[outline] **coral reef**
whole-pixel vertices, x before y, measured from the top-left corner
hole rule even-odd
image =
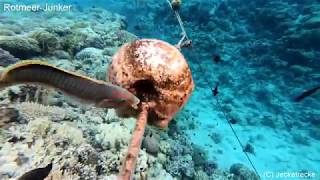
[[[67,110],[57,106],[48,106],[32,102],[23,102],[18,104],[14,107],[18,110],[21,117],[29,122],[29,121],[33,121],[35,118],[48,117],[50,121],[57,121],[70,120],[72,121],[71,117],[72,117],[71,112],[68,112]]]
[[[15,56],[12,56],[9,52],[4,50],[0,48],[0,66],[8,66],[8,65],[16,63],[18,60],[19,62],[19,59],[14,57]]]
[[[126,150],[134,125],[134,119],[124,119],[117,116],[115,111],[92,108],[69,102],[60,94],[49,89],[36,86],[22,85],[11,87],[1,91],[1,100],[0,123],[2,129],[0,135],[1,144],[0,149],[0,179],[8,179],[17,178],[29,170],[44,166],[53,159],[53,169],[48,178],[85,179],[113,179],[119,171],[121,160]],[[55,17],[47,17],[48,24],[40,25],[36,22],[24,21],[30,23],[34,27],[42,27],[36,29],[27,24],[23,30],[18,28],[13,31],[14,26],[6,26],[11,30],[19,35],[12,33],[3,33],[1,37],[0,46],[4,51],[3,55],[6,61],[1,62],[9,64],[16,62],[9,53],[23,59],[30,58],[40,58],[67,70],[75,71],[104,80],[106,76],[106,70],[113,54],[119,46],[137,38],[124,30],[123,20],[118,16],[103,10],[91,10],[89,14],[100,16],[100,13],[105,14],[104,18],[108,19],[109,26],[103,26],[86,20],[79,24],[75,18],[66,28],[60,25]],[[156,150],[147,151],[141,150],[134,174],[135,178],[144,178],[151,177],[157,179],[172,179],[171,175],[166,172],[162,164],[153,156]],[[62,20],[70,21],[65,16],[61,15]],[[81,15],[80,18],[87,19],[86,15]],[[25,35],[20,35],[21,31],[25,31]],[[154,146],[149,143],[148,147]]]
[[[260,179],[256,174],[247,168],[242,164],[235,164],[230,167],[230,174],[231,172],[234,176],[233,179],[236,180],[246,179],[251,180],[256,180]]]
[[[108,66],[111,62],[111,57],[103,54],[103,50],[91,47],[83,49],[75,55],[75,59],[81,64],[81,69],[88,75],[94,78],[101,80],[106,80],[106,77]],[[92,67],[95,67],[95,71],[92,71]]]
[[[41,50],[37,41],[31,38],[29,38],[21,36],[0,36],[0,48],[7,51],[14,56],[18,58],[25,59],[35,56],[40,54]]]
[[[145,148],[146,152],[152,155],[157,156],[157,155],[159,151],[159,144],[157,139],[151,134],[149,135],[148,135],[143,139],[142,144],[142,148]]]
[[[0,32],[0,36],[14,36],[15,34],[16,33],[12,31],[4,28],[1,28]]]
[[[190,65],[195,85],[195,90],[188,103],[171,121],[168,128],[161,130],[148,127],[144,136],[143,144],[134,173],[134,179],[194,179],[198,180],[211,179],[257,179],[234,136],[227,122],[231,122],[242,143],[248,145],[245,149],[259,172],[289,170],[302,171],[307,170],[318,171],[319,161],[316,155],[319,151],[319,96],[312,96],[299,103],[295,103],[291,100],[297,94],[319,83],[319,44],[320,32],[319,19],[320,9],[317,0],[303,1],[299,0],[267,1],[238,0],[210,1],[184,1],[179,11],[189,37],[193,43],[193,49],[181,50]],[[119,117],[114,110],[98,109],[71,101],[59,93],[36,86],[22,85],[8,88],[0,92],[0,179],[14,179],[33,169],[46,166],[53,160],[53,169],[48,178],[57,179],[116,179],[134,127],[135,118]],[[140,37],[149,37],[161,39],[174,44],[178,41],[181,33],[176,20],[166,1],[140,1],[136,7],[131,1],[109,1],[113,3],[95,1],[94,6],[76,2],[74,11],[66,13],[52,13],[36,12],[25,14],[0,13],[0,66],[5,66],[26,59],[40,59],[62,68],[98,79],[105,80],[111,58],[123,44],[134,41]],[[219,81],[219,93],[218,98],[221,108],[212,97],[210,88]],[[215,63],[213,55],[219,55],[221,61]],[[121,15],[112,13],[118,11]]]
[[[81,49],[89,47],[99,48],[103,48],[104,47],[104,43],[100,36],[91,29],[87,28],[89,29],[81,29],[72,31],[72,33],[67,35],[63,37],[62,44],[63,49],[64,49],[68,52],[73,55],[80,51]]]
[[[37,40],[38,44],[41,49],[41,52],[45,54],[49,52],[51,52],[57,49],[61,48],[58,36],[52,33],[45,31],[36,31],[32,32],[27,36],[33,39]]]
[[[20,119],[19,111],[14,108],[10,107],[9,107],[6,105],[1,105],[0,110],[0,128],[8,127],[12,124],[9,123],[18,122]]]

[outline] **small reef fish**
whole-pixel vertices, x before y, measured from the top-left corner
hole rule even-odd
[[[24,174],[20,177],[19,176],[18,180],[42,180],[46,178],[48,176],[52,169],[52,161],[51,163],[46,166],[47,167],[41,168],[37,168],[30,171]]]
[[[22,84],[38,84],[47,86],[52,87],[89,104],[93,104],[98,107],[107,108],[117,108],[130,106],[136,109],[140,101],[137,97],[125,89],[107,82],[102,81],[93,79],[71,72],[55,67],[47,63],[41,61],[31,60],[26,61],[22,61],[10,66],[0,73],[0,89],[13,85]]]
[[[218,90],[219,84],[218,82],[213,89],[212,87],[212,92],[214,96],[217,96],[219,92]]]
[[[221,56],[217,54],[213,54],[212,59],[215,63],[219,63],[222,62]]]
[[[134,29],[139,31],[143,29],[141,25],[134,25],[133,29],[134,27]]]
[[[314,94],[319,90],[320,90],[320,86],[318,86],[316,87],[311,89],[304,92],[298,96],[294,99],[295,102],[299,102],[306,98],[306,97],[310,96]]]
[[[228,121],[232,124],[237,124],[238,121],[234,118],[232,118]]]

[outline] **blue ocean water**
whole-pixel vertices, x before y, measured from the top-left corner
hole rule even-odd
[[[254,148],[256,153],[250,155],[260,174],[270,171],[319,171],[320,163],[317,157],[319,150],[319,101],[315,96],[297,104],[293,100],[299,92],[319,85],[319,47],[318,25],[312,25],[318,16],[313,16],[318,13],[319,1],[306,2],[302,1],[239,1],[235,0],[227,1],[190,1],[184,2],[180,13],[188,33],[193,42],[193,48],[183,51],[190,63],[196,85],[195,91],[189,103],[185,109],[195,116],[196,127],[186,131],[193,141],[207,150],[211,159],[218,161],[219,166],[226,168],[235,162],[241,162],[250,166],[231,130],[228,126],[223,115],[224,110],[230,118],[236,119],[237,123],[233,126],[243,144],[250,143]],[[174,43],[178,41],[180,30],[174,16],[165,2],[142,2],[140,7],[129,10],[121,7],[118,13],[128,14],[129,30],[141,37],[154,37]],[[220,93],[218,97],[222,105],[222,112],[211,93],[211,90],[218,81],[220,85]],[[222,59],[222,63],[214,63],[211,57],[217,53]],[[211,137],[216,135],[220,136],[222,140],[216,144]],[[132,26],[142,24],[143,28],[137,30]]]
[[[175,117],[167,129],[158,131],[170,132],[174,131],[172,139],[176,139],[178,135],[186,138],[188,142],[183,145],[192,149],[199,149],[204,152],[198,160],[192,155],[194,165],[186,168],[197,172],[200,167],[207,175],[201,179],[214,179],[212,172],[205,169],[213,169],[214,172],[223,171],[234,173],[230,168],[239,162],[253,172],[259,175],[261,179],[302,179],[304,175],[311,179],[320,179],[320,173],[320,103],[319,90],[298,102],[294,101],[301,93],[320,86],[320,0],[303,1],[299,0],[206,0],[183,1],[178,11],[189,39],[192,40],[192,46],[181,50],[190,67],[195,84],[195,88],[187,104]],[[70,20],[78,14],[86,15],[88,9],[103,9],[116,14],[124,24],[125,30],[135,35],[139,38],[154,38],[163,40],[176,45],[181,37],[181,30],[176,16],[166,0],[143,0],[127,1],[99,0],[95,1],[87,0],[76,1],[68,0],[40,2],[36,0],[22,1],[9,2],[10,3],[39,4],[43,3],[72,5],[76,13],[69,15],[63,12],[57,12],[63,16],[70,16]],[[177,179],[200,179],[195,173],[187,174],[183,168],[173,171],[169,165],[163,167],[166,171]],[[6,19],[1,17],[13,16],[18,19],[21,15],[28,19],[29,13],[6,12],[2,11],[0,15],[0,22]],[[105,17],[99,17],[99,10],[96,15],[81,19],[81,21],[99,21]],[[183,152],[177,156],[178,160],[170,157],[172,161],[178,161],[187,157],[189,152]],[[43,16],[46,12],[33,12],[29,19],[37,21],[36,16]],[[253,177],[241,175],[239,179],[254,179]],[[217,86],[218,94],[214,96],[213,91]],[[77,48],[74,53],[78,52],[83,48]],[[176,166],[185,166],[182,162]],[[42,19],[41,25],[47,23]],[[25,27],[31,30],[35,27]],[[90,25],[94,30],[94,23]],[[41,54],[42,58],[48,56]]]

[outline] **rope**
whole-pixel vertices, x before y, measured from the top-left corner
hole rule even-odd
[[[215,99],[220,111],[222,112],[232,132],[233,133],[242,149],[242,151],[245,155],[250,164],[257,176],[258,176],[260,180],[261,178],[255,166],[248,153],[244,151],[245,148],[239,137],[236,132],[231,123],[228,119],[230,119],[227,117],[230,117],[226,111],[225,113],[225,111],[221,105],[218,95],[218,91],[214,92],[212,89],[212,94]],[[189,39],[185,30],[183,23],[179,14],[178,11],[173,10],[173,9],[169,0],[167,0],[171,8],[174,12],[179,23],[179,24],[184,36],[179,42],[180,45],[185,37],[188,41]],[[196,62],[198,65],[202,74],[204,75],[205,73],[205,72],[202,67],[200,62],[196,57]],[[210,87],[212,87],[209,80],[208,80],[205,75],[204,77],[206,84]],[[215,87],[218,88],[218,85]],[[216,90],[218,90],[217,88]],[[211,103],[212,105],[212,102]]]
[[[218,105],[220,111],[223,113],[224,117],[228,124],[232,132],[233,133],[242,149],[242,151],[245,155],[250,164],[257,176],[258,176],[260,180],[261,178],[257,170],[248,153],[244,151],[245,148],[243,144],[240,140],[240,139],[232,125],[228,119],[230,119],[227,117],[230,117],[227,112],[226,113],[222,106],[220,102],[219,97],[212,90],[212,94],[214,98],[215,97],[217,105]],[[196,61],[196,62],[198,65],[202,74],[205,74],[203,69],[200,63],[200,60],[199,62],[197,58]],[[209,80],[205,77],[204,78],[206,83],[209,87],[213,87],[210,84]]]
[[[236,132],[228,119],[227,113],[224,111],[221,105],[218,97],[216,95],[216,101],[218,105],[220,110],[224,115],[225,118],[229,125],[229,127],[230,127],[238,142],[242,149],[242,150],[246,149],[245,148],[241,142]],[[249,162],[254,170],[258,177],[260,178],[259,174],[255,166],[252,161],[247,152],[243,151],[246,157]]]
[[[174,12],[179,23],[179,25],[183,33],[186,37],[186,39],[189,39],[185,30],[184,25],[182,21],[179,13],[177,12],[179,11],[174,11]]]
[[[178,11],[173,9],[173,8],[170,1],[168,0],[167,1],[170,7],[174,13],[178,21],[180,27],[182,31],[182,37],[178,43],[177,46],[180,50],[181,49],[181,45],[187,40],[187,41],[189,40],[188,36],[184,27],[184,25],[181,19],[180,15]]]

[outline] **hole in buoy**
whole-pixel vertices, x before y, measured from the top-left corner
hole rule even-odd
[[[140,80],[136,82],[132,85],[132,88],[134,88],[136,93],[136,95],[140,100],[142,102],[149,102],[158,98],[158,93],[154,86],[153,82],[150,80]]]

